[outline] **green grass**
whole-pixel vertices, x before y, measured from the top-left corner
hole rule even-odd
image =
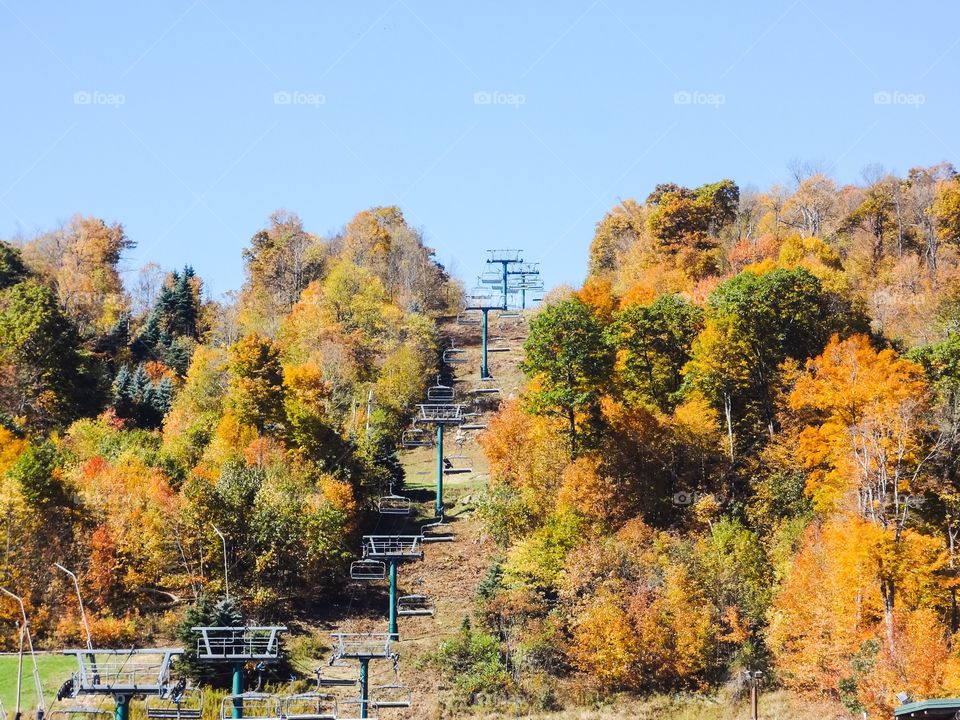
[[[76,668],[76,658],[57,655],[38,655],[37,659],[43,692],[48,708],[53,704],[57,690]],[[18,660],[16,655],[0,655],[0,698],[8,714],[12,716],[15,705],[17,678],[17,668]],[[22,711],[32,713],[36,706],[36,695],[32,673],[32,664],[29,657],[25,657],[23,667],[21,705]]]

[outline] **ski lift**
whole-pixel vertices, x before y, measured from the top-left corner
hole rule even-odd
[[[302,693],[288,696],[281,698],[281,717],[285,720],[338,720],[338,704],[336,699],[332,694],[322,693],[318,691]],[[318,672],[318,688],[320,681]]]
[[[495,270],[489,270],[482,273],[479,278],[480,283],[484,285],[502,285],[503,281],[503,277],[502,273]]]
[[[74,705],[52,709],[48,714],[49,720],[112,720],[115,714],[102,707],[91,705]],[[6,715],[2,712],[3,708],[0,705],[0,718],[6,718]]]
[[[513,263],[522,263],[523,261],[521,255],[522,251],[518,249],[495,249],[486,251],[490,254],[490,259],[487,260],[488,263],[506,262]]]
[[[471,395],[486,395],[500,393],[501,389],[497,387],[481,387],[483,386],[474,388],[469,391]]]
[[[242,717],[246,720],[282,720],[280,700],[275,695],[257,692],[248,692],[237,695],[229,695],[223,698],[220,708],[220,720],[232,720],[236,709],[242,709]]]
[[[391,481],[390,486],[390,494],[379,497],[378,504],[378,510],[381,515],[409,515],[412,509],[411,502],[409,498],[402,496],[393,493],[393,484]]]
[[[443,385],[438,376],[437,384],[428,388],[427,393],[427,398],[428,402],[440,402],[444,403],[453,401],[455,396],[454,387]]]
[[[412,706],[412,694],[406,686],[399,683],[371,687],[372,702],[379,708],[388,708],[393,709],[408,708]]]
[[[351,563],[350,572],[351,579],[356,580],[383,580],[386,576],[386,567],[384,562],[378,560],[362,559]]]
[[[448,349],[443,351],[442,360],[446,365],[465,364],[470,361],[466,357],[461,357],[460,354],[466,352],[461,349]]]
[[[458,453],[447,456],[443,458],[443,475],[467,474],[473,472],[472,460],[465,454]]]
[[[521,311],[512,309],[501,311],[498,315],[498,319],[504,320],[505,319],[517,319],[522,317]],[[488,349],[488,351],[494,351],[489,349]]]
[[[406,448],[430,447],[434,444],[434,440],[432,434],[426,432],[420,428],[412,428],[402,432],[401,437],[401,445]]]
[[[448,525],[442,513],[440,517],[436,520],[421,527],[421,538],[424,543],[441,542],[454,541],[455,535],[451,532],[447,532],[442,529]]]
[[[468,423],[460,426],[461,429],[467,431],[476,431],[483,430],[487,429],[488,425],[484,423]]]
[[[201,693],[186,686],[186,681],[182,679],[167,692],[160,695],[147,695],[145,706],[146,717],[155,720],[196,720],[201,718],[203,706]]]
[[[400,616],[433,616],[435,611],[435,606],[433,602],[427,595],[419,594],[411,594],[397,597],[397,614]],[[380,703],[382,707],[384,703]]]

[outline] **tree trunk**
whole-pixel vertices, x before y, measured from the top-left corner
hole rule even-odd
[[[729,451],[729,455],[732,463],[734,460],[734,442],[732,426],[732,414],[731,399],[729,394],[724,394],[724,406],[727,428]]]
[[[893,580],[887,579],[881,581],[881,592],[883,600],[884,610],[884,618],[887,640],[892,655],[896,650],[894,634],[894,615],[893,617],[895,594],[895,588]]]

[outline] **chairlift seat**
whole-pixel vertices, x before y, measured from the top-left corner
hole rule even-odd
[[[466,467],[454,467],[446,468],[446,466],[443,470],[443,475],[449,475],[468,474],[472,472],[472,468]]]
[[[443,352],[442,361],[446,364],[450,365],[461,364],[465,364],[469,362],[469,359],[464,357],[460,357],[459,354],[465,351],[459,350],[455,351],[447,350]]]
[[[496,346],[498,347],[488,347],[487,350],[488,353],[504,353],[511,352],[513,348],[507,347]]]
[[[145,708],[146,717],[155,720],[196,720],[202,717],[203,706],[201,693],[195,690],[187,689],[177,699],[161,695],[150,695],[146,697]]]
[[[281,713],[283,720],[338,720],[338,706],[337,699],[330,694],[315,692],[309,692],[287,696],[281,699]]]
[[[371,688],[372,701],[376,704],[378,708],[391,708],[396,709],[412,707],[412,694],[405,685],[397,684],[392,685],[382,685]]]
[[[383,580],[386,576],[386,567],[383,561],[367,559],[367,558],[351,562],[350,573],[351,579],[358,580]]]
[[[406,448],[429,447],[433,445],[434,440],[431,434],[425,432],[419,428],[415,428],[410,430],[405,430],[401,435],[401,445]]]
[[[422,543],[447,542],[455,540],[455,534],[451,532],[443,530],[448,524],[443,517],[433,522],[425,524],[421,528]]]
[[[478,387],[470,390],[470,394],[477,395],[489,394],[493,394],[500,393],[502,389],[495,387]]]
[[[47,716],[53,720],[109,720],[113,718],[115,713],[110,711],[105,708],[91,705],[75,705],[56,708],[48,712]],[[2,705],[0,705],[0,717],[6,718]]]
[[[457,324],[462,326],[463,325],[478,325],[481,323],[481,319],[478,317],[464,313],[458,313],[457,318]]]
[[[412,510],[412,505],[410,499],[406,497],[398,495],[390,494],[379,498],[378,505],[378,510],[381,515],[409,515]]]
[[[469,424],[464,424],[459,427],[466,431],[473,431],[484,430],[488,428],[487,424],[479,423],[473,423]]]
[[[397,614],[400,616],[433,616],[435,611],[434,605],[432,601],[428,596],[420,594],[414,594],[397,597]]]

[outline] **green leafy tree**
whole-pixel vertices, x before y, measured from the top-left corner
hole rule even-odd
[[[578,413],[595,414],[601,393],[601,384],[609,379],[613,361],[613,353],[604,341],[603,328],[588,305],[575,297],[547,307],[531,321],[522,369],[534,381],[527,397],[530,409],[535,413],[562,416],[567,420],[571,456],[575,456],[578,450]]]
[[[75,327],[64,314],[52,292],[32,279],[12,286],[0,292],[0,412],[15,418],[22,418],[26,425],[35,428],[47,428],[74,419],[86,411],[96,410],[99,399],[100,381],[91,371],[88,361],[82,353]]]
[[[692,342],[703,327],[703,310],[676,295],[662,295],[649,305],[631,305],[617,313],[606,333],[607,340],[617,354],[617,379],[626,398],[632,402],[647,402],[667,412],[676,404],[683,381],[682,370],[690,358]]]
[[[0,291],[25,279],[28,275],[28,271],[23,261],[19,249],[8,243],[0,241]]]

